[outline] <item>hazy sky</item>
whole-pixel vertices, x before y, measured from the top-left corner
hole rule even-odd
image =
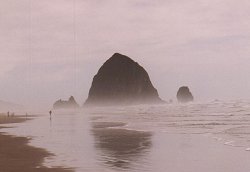
[[[86,98],[93,78],[99,68],[113,53],[118,52],[129,56],[143,66],[148,72],[154,85],[163,99],[174,99],[179,86],[188,85],[193,93],[196,100],[250,98],[250,0],[245,0],[124,0],[0,0],[0,100],[12,101],[21,104],[32,104],[51,105],[56,99],[67,98],[72,94],[81,105]]]

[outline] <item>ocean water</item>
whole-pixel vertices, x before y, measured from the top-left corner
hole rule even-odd
[[[116,107],[85,109],[77,111],[57,111],[53,113],[51,120],[48,113],[40,113],[32,120],[22,123],[4,125],[13,127],[0,130],[10,134],[27,137],[31,138],[30,145],[43,148],[56,155],[45,159],[44,165],[50,167],[63,166],[67,168],[73,168],[78,172],[116,172],[120,171],[139,172],[145,171],[152,172],[192,172],[196,171],[209,172],[250,172],[250,101],[245,101],[239,100],[227,102],[217,101],[206,103],[174,104],[147,106]]]

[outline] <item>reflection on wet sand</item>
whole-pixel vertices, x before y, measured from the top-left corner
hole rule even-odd
[[[104,163],[104,165],[109,166],[114,168],[125,169],[131,169],[135,168],[136,164],[142,164],[146,157],[152,145],[151,138],[152,134],[148,132],[144,132],[132,130],[109,128],[110,127],[118,126],[122,126],[122,123],[114,123],[94,122],[93,125],[92,132],[94,136],[95,144],[100,161]]]

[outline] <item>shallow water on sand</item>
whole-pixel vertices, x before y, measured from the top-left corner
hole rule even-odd
[[[96,172],[100,171],[105,172],[132,171],[152,171],[163,172],[167,171],[176,172],[191,172],[195,171],[212,172],[237,172],[235,171],[248,172],[250,169],[250,102],[246,101],[218,102],[219,101],[204,104],[192,103],[194,104],[177,105],[145,106],[88,109],[84,109],[78,112],[66,111],[58,111],[53,114],[51,121],[48,114],[41,114],[33,120],[18,124],[7,124],[16,128],[7,128],[1,130],[11,134],[33,138],[29,144],[44,148],[56,155],[46,159],[44,164],[49,167],[62,166],[75,168],[78,172]]]

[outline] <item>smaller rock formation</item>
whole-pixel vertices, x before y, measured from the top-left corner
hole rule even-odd
[[[61,99],[55,102],[53,106],[54,109],[71,109],[78,108],[80,107],[75,100],[73,96],[71,96],[68,101],[61,100]]]
[[[185,103],[193,101],[194,99],[192,94],[187,86],[182,86],[184,87],[180,87],[177,93],[177,98],[178,102],[183,103]]]

